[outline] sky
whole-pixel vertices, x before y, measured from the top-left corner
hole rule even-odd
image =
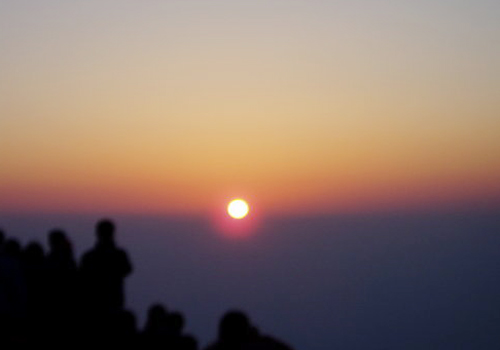
[[[213,0],[126,1],[0,0],[0,212],[100,212],[194,214],[208,213],[232,197],[245,197],[261,212],[276,214],[360,212],[364,211],[471,206],[493,207],[500,203],[500,30],[500,2],[491,0],[348,1],[292,0]]]

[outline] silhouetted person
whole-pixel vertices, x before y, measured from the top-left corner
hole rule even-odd
[[[169,322],[168,317],[169,317],[168,313],[166,309],[163,305],[159,304],[154,304],[149,308],[146,323],[144,329],[142,333],[141,341],[143,349],[163,349],[167,347],[168,341],[168,328]]]
[[[46,281],[45,254],[42,246],[36,242],[32,242],[27,245],[22,254],[22,264],[26,283],[27,295],[27,333],[30,338],[35,338],[39,339],[43,333],[42,325],[46,323],[44,309],[46,302]]]
[[[209,346],[206,350],[292,350],[292,348],[280,341],[270,336],[260,334],[256,327],[252,326],[248,317],[246,314],[240,311],[228,311],[222,318],[219,325],[219,333],[217,341],[213,344]]]
[[[95,247],[83,255],[81,262],[80,269],[85,292],[87,293],[86,297],[89,303],[89,307],[94,310],[97,314],[109,314],[116,313],[124,309],[124,280],[132,271],[132,266],[126,252],[116,246],[114,237],[115,231],[115,226],[113,222],[109,220],[100,220],[96,226],[96,231],[97,241]]]
[[[243,312],[234,310],[224,314],[219,323],[218,338],[216,342],[207,347],[207,350],[240,350],[244,344],[250,340],[250,323],[248,317]]]
[[[47,256],[47,267],[60,279],[66,279],[69,277],[73,277],[76,272],[77,268],[76,262],[74,257],[72,245],[65,232],[59,229],[55,229],[49,232],[48,240],[49,242],[50,250]]]
[[[0,229],[0,255],[2,252],[4,247],[5,241],[5,235],[4,231]]]
[[[46,259],[46,302],[45,309],[48,333],[49,337],[54,338],[52,344],[56,340],[55,345],[59,347],[63,347],[73,335],[74,331],[77,306],[77,297],[76,293],[77,283],[77,269],[76,262],[74,258],[72,245],[65,232],[60,229],[52,229],[48,235],[48,241],[50,249]]]
[[[180,337],[184,328],[185,324],[185,318],[180,312],[176,311],[168,314],[167,319],[167,324],[168,336],[172,338]]]
[[[119,349],[139,349],[137,325],[136,317],[131,311],[125,310],[120,313],[117,316],[115,324],[113,331],[115,340],[113,345]]]
[[[167,347],[170,349],[181,349],[183,336],[183,331],[185,324],[185,318],[181,313],[176,311],[177,312],[172,312],[168,314],[167,321]]]
[[[73,252],[72,246],[64,231],[59,229],[55,229],[49,232],[48,238],[50,249],[46,259],[47,278],[47,282],[50,293],[50,307],[57,309],[65,309],[73,307],[75,300],[76,277],[77,267]]]
[[[20,263],[21,259],[21,245],[18,240],[13,238],[10,238],[5,241],[4,246],[4,253],[8,256],[14,259]]]
[[[21,247],[19,241],[12,239],[6,239],[4,245],[3,250],[0,254],[0,330],[3,336],[0,340],[2,344],[2,348],[14,348],[23,346],[24,339],[23,336],[23,324],[25,320],[27,295],[25,280],[21,262]]]
[[[141,349],[146,349],[150,350],[154,349],[177,350],[197,350],[197,340],[192,336],[183,334],[183,331],[185,323],[185,317],[179,312],[168,312],[164,306],[160,304],[154,304],[149,309],[146,324],[143,331],[141,341]]]

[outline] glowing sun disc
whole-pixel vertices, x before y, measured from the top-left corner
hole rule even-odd
[[[235,199],[229,203],[228,208],[227,206],[227,211],[230,216],[235,219],[241,219],[245,217],[248,213],[249,211],[249,207],[245,200],[239,199]]]

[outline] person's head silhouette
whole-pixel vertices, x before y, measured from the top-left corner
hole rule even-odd
[[[21,245],[19,241],[14,238],[10,238],[5,241],[5,243],[4,250],[7,255],[16,258],[20,258],[21,254]]]
[[[151,322],[156,323],[163,322],[167,317],[168,313],[165,307],[161,304],[154,304],[149,308],[148,313],[148,320]]]
[[[25,248],[23,252],[24,255],[27,261],[34,262],[38,262],[44,259],[44,251],[42,245],[37,242],[30,242]]]
[[[107,219],[102,219],[97,223],[96,228],[97,243],[101,246],[114,246],[114,239],[115,225],[111,220]]]
[[[185,319],[183,315],[179,312],[176,311],[169,314],[167,319],[168,323],[168,327],[171,334],[171,336],[180,337],[182,333],[185,323]]]
[[[50,249],[49,255],[63,257],[63,256],[72,258],[73,254],[73,250],[72,245],[64,230],[58,229],[54,229],[49,232],[48,238]]]
[[[64,249],[64,247],[66,243],[66,238],[65,234],[62,230],[58,229],[54,229],[49,232],[49,245],[51,250],[54,251],[60,250]]]
[[[235,310],[226,312],[220,321],[219,328],[219,340],[223,342],[232,343],[239,343],[244,342],[248,338],[250,329],[250,323],[249,319],[245,313],[241,311]]]

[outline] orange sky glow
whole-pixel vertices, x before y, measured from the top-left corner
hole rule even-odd
[[[40,211],[205,214],[234,196],[246,198],[263,212],[274,214],[328,213],[470,206],[490,207],[500,205],[500,69],[500,45],[496,45],[500,25],[486,8],[468,11],[429,4],[395,6],[386,2],[375,9],[342,2],[281,3],[216,1],[212,3],[176,1],[146,5],[130,2],[115,11],[96,1],[72,6],[51,0],[52,6],[34,5],[35,10],[14,2],[0,5],[1,36],[0,79],[0,212]],[[462,26],[465,19],[474,26]]]

